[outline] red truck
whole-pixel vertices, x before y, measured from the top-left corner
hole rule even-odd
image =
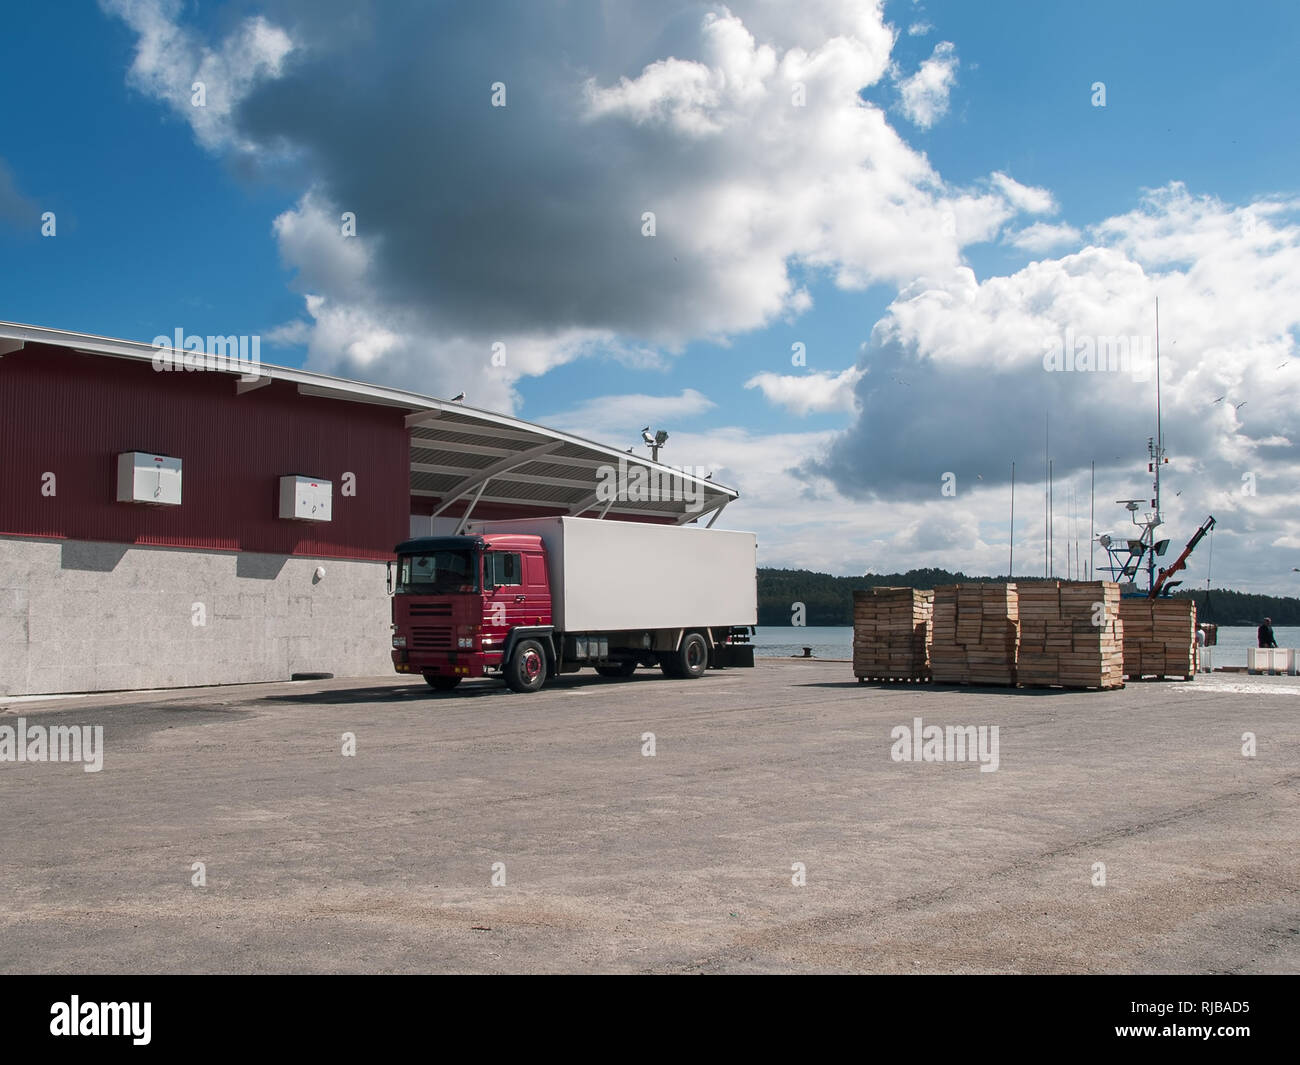
[[[657,665],[670,677],[697,678],[710,666],[753,666],[753,649],[748,639],[756,620],[756,541],[752,533],[565,517],[471,524],[466,535],[416,538],[396,546],[396,574],[390,565],[389,591],[392,595],[392,659],[396,672],[421,675],[435,690],[450,691],[464,679],[499,674],[515,692],[536,692],[550,677],[592,666],[602,677],[628,678],[639,665]]]

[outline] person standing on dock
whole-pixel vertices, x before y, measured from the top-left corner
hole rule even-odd
[[[1266,617],[1258,629],[1258,648],[1275,648],[1278,646],[1275,639],[1271,624],[1271,618]]]

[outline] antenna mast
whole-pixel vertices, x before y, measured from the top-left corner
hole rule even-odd
[[[1165,450],[1163,445],[1162,424],[1159,324],[1158,296],[1155,301],[1155,347],[1157,406],[1157,431],[1149,450],[1151,455],[1154,474],[1154,496],[1152,503],[1154,514],[1150,529],[1151,550],[1148,556],[1148,590],[1154,586],[1156,574],[1156,558],[1154,548],[1157,528],[1162,524],[1160,481]]]
[[[1014,570],[1013,566],[1014,552],[1014,521],[1015,513],[1014,509],[1015,497],[1015,464],[1014,459],[1011,464],[1011,491],[1010,514],[1010,538],[1009,551],[1008,580],[1014,580]]]
[[[1049,569],[1048,574],[1049,578],[1054,576],[1054,565],[1055,561],[1054,552],[1055,547],[1054,540],[1054,515],[1053,472],[1053,460],[1048,459],[1048,488],[1049,510]]]

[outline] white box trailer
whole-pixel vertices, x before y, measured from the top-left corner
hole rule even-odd
[[[546,549],[554,626],[568,633],[642,629],[694,629],[757,624],[756,539],[754,533],[565,516],[471,522],[470,533],[520,533],[540,536]]]

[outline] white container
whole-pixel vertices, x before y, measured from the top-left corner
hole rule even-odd
[[[295,475],[288,475],[280,477],[279,518],[286,519],[325,522],[332,520],[332,482],[324,479]]]
[[[126,452],[118,455],[116,500],[123,502],[133,502],[159,505],[180,506],[182,499],[182,459],[137,452]]]
[[[1295,675],[1297,667],[1297,654],[1295,650],[1279,648],[1248,648],[1248,673],[1287,674]]]
[[[1213,656],[1214,648],[1209,646],[1199,648],[1199,672],[1213,673]]]
[[[563,516],[470,523],[470,533],[526,533],[541,536],[547,551],[553,618],[556,628],[567,632],[756,625],[756,538],[754,533]]]

